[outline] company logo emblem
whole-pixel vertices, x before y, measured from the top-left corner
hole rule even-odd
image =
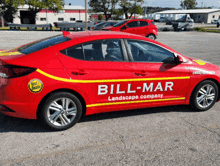
[[[36,93],[40,92],[43,88],[43,83],[38,79],[33,79],[28,83],[28,87],[31,92]]]

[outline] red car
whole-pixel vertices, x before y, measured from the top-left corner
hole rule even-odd
[[[102,29],[102,30],[111,31],[119,31],[124,32],[131,33],[147,37],[151,39],[155,40],[157,36],[157,29],[156,25],[153,24],[153,20],[139,19],[135,19],[131,20],[128,20],[120,22],[112,26],[107,27]]]
[[[10,116],[31,119],[39,119],[47,126],[54,130],[63,130],[69,128],[79,121],[82,115],[87,115],[106,112],[140,108],[172,105],[189,104],[196,110],[206,110],[212,107],[219,98],[219,88],[220,84],[219,71],[219,67],[203,61],[186,57],[166,46],[155,41],[146,38],[142,36],[119,32],[93,31],[77,32],[72,33],[66,32],[60,35],[37,41],[11,50],[1,51],[0,56],[0,112]]]

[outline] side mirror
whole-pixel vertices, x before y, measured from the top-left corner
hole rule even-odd
[[[127,29],[129,27],[126,25],[122,27],[121,30],[121,31]]]
[[[177,61],[176,61],[178,64],[183,63],[183,60],[181,56],[177,55],[176,57]]]

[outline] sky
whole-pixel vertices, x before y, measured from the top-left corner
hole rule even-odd
[[[169,7],[180,8],[180,1],[182,0],[146,0],[147,3],[142,6],[146,6],[161,7]],[[220,0],[196,0],[197,4],[198,3],[197,7],[207,7],[214,6],[212,7],[216,8],[220,7]],[[85,0],[65,0],[66,5],[68,5],[70,2],[72,6],[84,6],[85,4]],[[89,0],[87,0],[88,3]]]

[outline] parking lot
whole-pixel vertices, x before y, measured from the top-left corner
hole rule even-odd
[[[83,117],[80,122],[68,130],[60,132],[52,132],[44,129],[38,121],[34,120],[19,119],[5,116],[0,113],[0,165],[81,165],[151,165],[196,165],[200,166],[205,165],[219,165],[220,159],[220,103],[216,103],[212,109],[204,112],[196,112],[188,106],[173,106],[114,112]],[[159,32],[157,41],[158,41],[176,50],[186,56],[193,57],[207,61],[220,66],[220,34],[212,33],[186,32]],[[12,48],[39,39],[59,34],[62,32],[28,32],[0,31],[0,49],[5,49]]]

